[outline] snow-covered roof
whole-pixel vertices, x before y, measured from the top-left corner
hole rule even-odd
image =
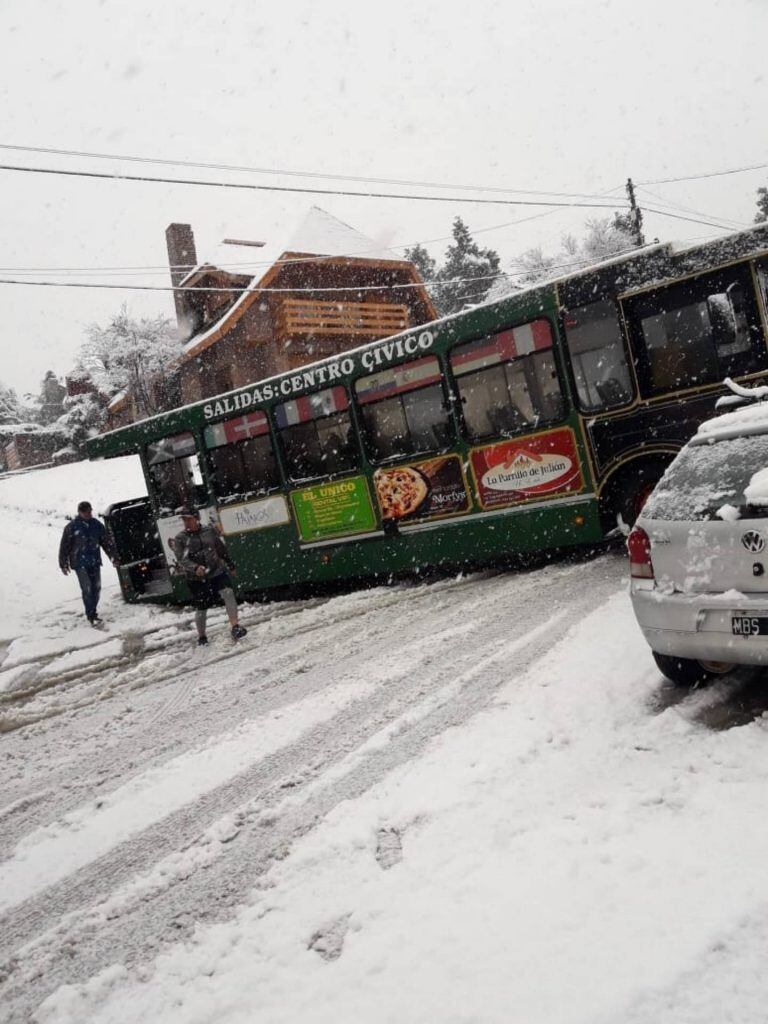
[[[314,255],[345,256],[374,259],[399,260],[403,258],[392,251],[385,249],[359,231],[320,208],[313,205],[300,223],[285,245],[283,251],[287,253],[302,253]]]
[[[401,255],[385,249],[363,234],[319,207],[313,206],[301,220],[288,240],[278,246],[270,244],[258,250],[260,266],[235,302],[227,307],[216,321],[188,340],[182,350],[185,356],[198,352],[200,347],[212,342],[230,319],[237,320],[245,307],[253,300],[253,293],[270,281],[280,258],[291,255],[345,257],[408,263]],[[222,253],[223,242],[217,249],[217,254],[223,258],[215,264],[236,273],[238,264],[233,264],[231,251]],[[207,261],[186,275],[188,280],[202,268],[213,265]]]
[[[254,281],[259,281],[273,266],[281,256],[288,253],[325,256],[341,256],[404,261],[404,256],[386,249],[375,241],[321,208],[313,205],[295,225],[291,233],[266,242],[264,246],[255,250],[252,260],[244,260],[241,251],[229,244],[221,242],[214,246],[205,259],[190,271],[180,283],[180,287],[204,269],[223,269],[235,274],[253,275]]]

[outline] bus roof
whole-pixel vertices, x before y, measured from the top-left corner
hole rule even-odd
[[[205,415],[206,407],[248,391],[266,392],[268,397],[253,399],[248,408],[264,407],[317,388],[311,385],[285,393],[280,385],[298,375],[311,374],[346,360],[355,364],[355,372],[360,371],[360,356],[381,346],[394,346],[399,341],[428,332],[447,333],[446,341],[451,340],[457,321],[467,322],[468,332],[492,330],[504,319],[517,314],[528,317],[557,309],[559,305],[580,305],[610,295],[615,297],[631,290],[668,283],[678,277],[705,271],[730,262],[768,252],[768,225],[759,225],[697,245],[678,247],[671,243],[657,243],[533,285],[489,302],[447,316],[282,373],[238,387],[220,395],[210,396],[94,437],[87,442],[88,458],[113,457],[137,452],[151,440],[223,418],[225,414]],[[399,362],[403,356],[396,356],[384,362]],[[351,373],[343,371],[341,375],[345,379]]]

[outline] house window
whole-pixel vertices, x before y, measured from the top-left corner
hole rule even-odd
[[[390,459],[443,450],[451,445],[453,437],[444,396],[440,366],[436,356],[427,356],[360,379],[355,384],[355,392],[360,412],[366,449],[372,462],[382,462]]]
[[[275,407],[275,418],[285,459],[288,474],[295,482],[331,476],[358,468],[359,456],[350,417],[347,393],[343,386],[336,386],[311,395],[283,403]]]
[[[205,430],[204,438],[211,470],[214,493],[221,502],[240,500],[247,496],[262,494],[280,487],[281,481],[270,436],[266,414],[259,410],[242,416],[208,426]]]
[[[552,335],[548,321],[542,319],[457,346],[450,353],[451,368],[458,386],[464,422],[468,437],[472,441],[501,436],[511,436],[537,429],[546,424],[562,419],[565,413],[565,406],[554,359]]]

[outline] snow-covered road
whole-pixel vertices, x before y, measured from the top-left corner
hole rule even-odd
[[[358,592],[325,600],[256,606],[245,613],[249,636],[235,647],[222,632],[207,651],[195,648],[188,615],[156,611],[142,628],[135,620],[147,612],[114,608],[114,629],[103,635],[81,629],[62,631],[62,648],[86,634],[88,647],[31,661],[24,644],[11,646],[5,673],[28,672],[1,706],[5,771],[0,899],[0,957],[9,972],[6,995],[26,1009],[61,982],[87,978],[114,960],[136,964],[153,955],[159,942],[181,938],[196,921],[216,920],[242,901],[260,876],[340,801],[357,796],[424,750],[425,743],[484,708],[500,686],[522,673],[565,634],[566,629],[617,588],[624,566],[616,558],[516,575],[494,574]]]
[[[247,606],[248,637],[235,646],[215,614],[209,649],[196,648],[189,612],[123,606],[113,589],[104,605],[112,627],[102,634],[83,627],[72,588],[6,647],[0,678],[0,1021],[116,1024],[146,1022],[443,1022],[517,1024],[763,1021],[768,988],[760,965],[766,935],[768,831],[761,825],[767,776],[764,680],[737,674],[706,690],[683,695],[661,681],[631,616],[621,553],[521,572],[496,572],[358,591],[331,598]]]

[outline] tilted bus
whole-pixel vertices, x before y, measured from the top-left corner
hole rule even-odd
[[[768,370],[768,228],[762,227],[682,251],[660,245],[523,292],[96,437],[88,445],[90,458],[140,455],[149,495],[112,505],[107,518],[120,553],[120,581],[127,600],[185,600],[185,581],[174,574],[170,539],[181,528],[178,507],[193,504],[220,527],[238,565],[237,586],[243,594],[285,585],[397,574],[430,566],[482,565],[508,555],[599,542],[621,519],[630,524],[665,466],[711,410],[726,375],[740,381],[760,380]]]

